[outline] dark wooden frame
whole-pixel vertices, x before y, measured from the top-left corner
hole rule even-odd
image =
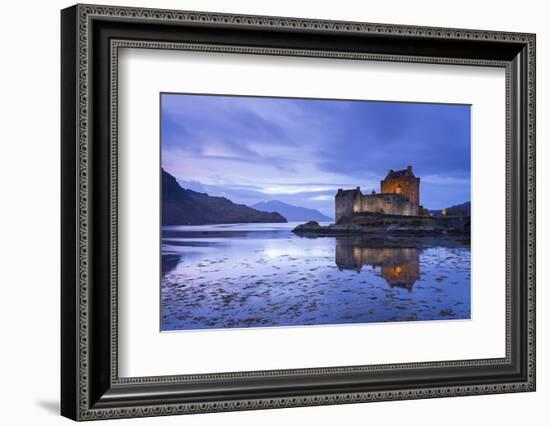
[[[61,413],[71,419],[80,420],[283,407],[525,391],[535,391],[535,35],[529,34],[236,15],[81,5],[76,5],[61,12],[62,85],[62,175],[61,392]],[[117,227],[116,118],[117,50],[121,47],[209,50],[259,54],[328,57],[355,60],[382,60],[505,67],[507,77],[507,163],[506,167],[507,195],[506,263],[507,291],[507,349],[505,358],[370,366],[327,367],[320,369],[264,371],[190,376],[119,378],[117,364]]]

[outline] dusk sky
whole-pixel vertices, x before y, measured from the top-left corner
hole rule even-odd
[[[294,205],[317,209],[330,217],[334,217],[334,196],[338,188],[348,189],[360,186],[363,193],[380,190],[380,183],[389,169],[403,169],[411,165],[416,176],[421,178],[420,203],[428,209],[439,209],[470,200],[470,106],[459,105],[293,99],[172,94],[161,94],[162,167],[177,178],[182,187],[218,196],[224,196],[237,203],[250,205],[260,201],[278,200]]]

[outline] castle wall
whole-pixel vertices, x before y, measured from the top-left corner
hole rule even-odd
[[[361,212],[372,212],[388,214],[414,216],[418,215],[418,205],[417,207],[401,196],[393,194],[372,194],[368,195],[364,195],[362,198]]]

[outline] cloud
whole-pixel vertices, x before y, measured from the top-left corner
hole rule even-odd
[[[418,175],[437,174],[444,175],[470,173],[470,111],[468,106],[369,102],[371,103],[359,103],[345,119],[342,126],[332,130],[332,142],[319,147],[319,167],[323,169],[352,175],[360,178],[366,171],[383,175],[388,168],[399,169],[412,164]]]
[[[460,177],[440,175],[426,175],[422,177],[421,182],[426,183],[430,183],[440,185],[470,185],[470,176]]]
[[[318,195],[320,196],[310,197],[310,200],[315,201],[330,201],[334,200],[334,196],[324,195]]]
[[[310,186],[288,185],[275,185],[268,187],[263,188],[259,191],[266,194],[294,194],[312,192],[320,192],[329,190],[333,189],[331,187],[323,186]]]
[[[265,201],[272,198],[292,200],[298,205],[315,204],[332,211],[334,194],[337,189],[361,186],[364,192],[379,190],[379,183],[389,168],[400,169],[412,164],[416,175],[422,178],[421,200],[427,207],[452,201],[458,203],[470,198],[470,107],[462,105],[422,104],[385,102],[327,101],[320,100],[164,94],[162,98],[162,165],[180,180],[199,183],[207,189],[246,201],[252,200]]]

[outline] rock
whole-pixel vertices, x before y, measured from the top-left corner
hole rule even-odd
[[[302,225],[308,227],[316,227],[316,228],[320,227],[319,223],[316,221],[311,220]]]
[[[314,221],[309,221],[305,223],[300,225],[299,225],[295,228],[294,228],[292,232],[304,232],[322,229],[318,222]]]

